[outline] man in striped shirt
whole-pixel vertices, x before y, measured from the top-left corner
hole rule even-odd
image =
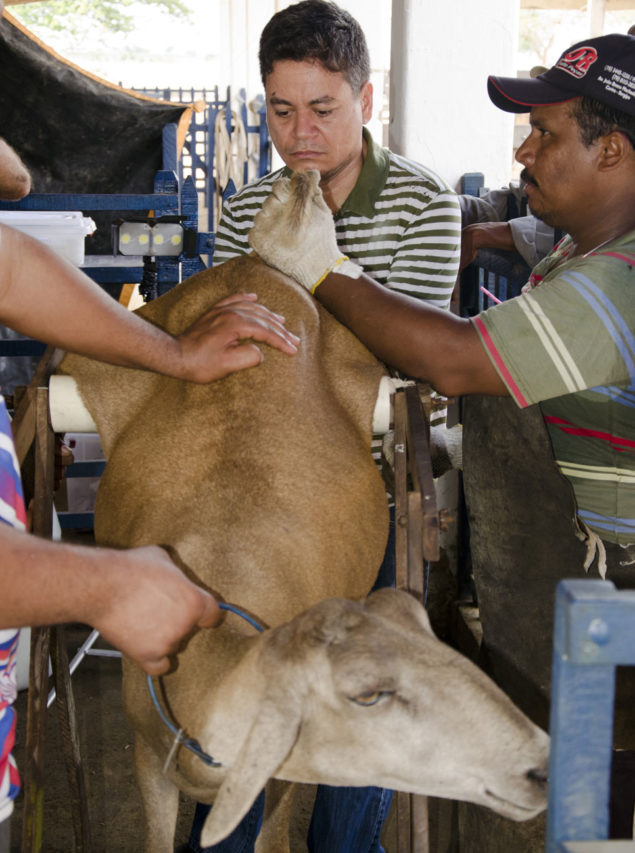
[[[302,246],[275,238],[276,218],[286,199],[282,187],[265,206],[250,235],[251,245],[269,262],[298,278],[386,362],[427,381],[447,395],[478,393],[512,396],[520,407],[540,402],[561,468],[573,484],[582,520],[603,540],[628,546],[635,542],[635,430],[632,417],[635,368],[635,303],[632,297],[635,255],[635,37],[628,35],[611,35],[589,40],[566,51],[554,68],[532,81],[490,77],[489,91],[494,104],[513,112],[531,109],[531,134],[516,153],[533,213],[569,235],[535,267],[524,294],[467,320],[385,291],[360,271],[351,273],[337,265],[342,253],[335,242],[331,224],[316,194],[311,207],[312,227],[303,229]],[[306,271],[307,245],[323,247],[313,271]]]
[[[439,177],[425,167],[379,146],[364,126],[372,114],[373,99],[369,59],[363,32],[349,14],[322,0],[306,0],[275,14],[263,31],[260,42],[260,66],[266,99],[268,128],[275,148],[287,166],[250,184],[225,202],[215,238],[214,265],[250,251],[248,236],[255,217],[280,176],[310,169],[320,170],[322,192],[334,218],[337,240],[343,254],[363,265],[366,273],[388,288],[447,309],[456,280],[460,248],[461,215],[456,195]]]
[[[439,177],[425,167],[379,146],[362,123],[362,115],[358,117],[359,158],[356,171],[342,189],[337,188],[330,197],[338,244],[345,255],[362,265],[365,271],[382,285],[444,309],[448,308],[458,272],[461,216],[456,195]],[[281,176],[302,168],[298,157],[283,153],[283,158],[291,164],[248,185],[225,202],[216,234],[213,261],[214,266],[249,251],[248,235],[255,216],[271,193],[273,184]],[[285,151],[278,139],[277,124],[292,121],[279,106],[271,107],[268,98],[268,122],[271,135],[278,151]],[[302,154],[307,168],[318,168],[328,155],[317,154],[312,157]],[[330,74],[314,66],[315,77],[329,79]],[[293,80],[294,65],[311,63],[279,63],[286,66]],[[316,114],[313,121],[316,125],[327,120]]]
[[[345,268],[331,222],[316,188],[296,237],[283,222],[289,192],[282,183],[256,219],[249,243],[265,260],[306,285],[328,310],[348,326],[385,362],[427,381],[447,396],[476,393],[511,397],[522,407],[539,402],[553,446],[556,463],[573,486],[579,518],[593,540],[606,550],[607,577],[617,586],[635,588],[635,38],[631,34],[591,38],[566,50],[552,69],[535,79],[489,78],[491,101],[508,112],[530,112],[531,134],[516,153],[524,167],[522,178],[533,214],[569,235],[535,267],[529,284],[518,297],[466,320],[385,290],[363,274]],[[627,752],[635,747],[631,698],[623,746]],[[630,800],[631,827],[635,783],[624,786]],[[616,721],[627,719],[618,694]],[[315,260],[310,270],[305,262],[309,255]]]
[[[372,115],[373,99],[369,56],[363,31],[352,15],[326,0],[305,0],[276,13],[262,31],[259,55],[261,77],[265,90],[268,129],[275,147],[286,166],[248,185],[225,202],[215,238],[214,266],[250,251],[248,236],[256,216],[280,176],[315,168],[320,172],[320,187],[331,212],[341,252],[360,264],[383,287],[432,304],[439,309],[448,310],[458,271],[461,235],[461,217],[457,197],[446,183],[426,167],[393,153],[377,144],[364,126]],[[383,849],[378,838],[392,795],[381,789],[319,787],[308,839],[309,853],[374,853]],[[235,832],[212,850],[225,853],[253,849],[262,807],[261,798]],[[199,804],[189,842],[190,849],[200,852],[199,833],[208,808]],[[389,581],[392,569],[385,565],[379,575]]]

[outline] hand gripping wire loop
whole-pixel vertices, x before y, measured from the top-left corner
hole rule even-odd
[[[203,750],[199,743],[196,739],[185,736],[183,730],[175,726],[165,713],[161,705],[154,687],[152,676],[148,674],[146,680],[152,701],[162,721],[174,736],[174,740],[164,767],[164,774],[169,765],[176,749],[180,745],[185,747],[210,767],[219,767],[224,766]],[[234,613],[239,616],[260,632],[264,631],[263,627],[251,616],[234,605],[219,601],[219,609]]]

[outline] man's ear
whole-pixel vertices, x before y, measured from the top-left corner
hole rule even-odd
[[[368,122],[372,116],[373,100],[373,87],[371,82],[367,81],[361,88],[359,97],[362,114],[362,120],[365,125]]]
[[[629,158],[634,154],[633,147],[626,134],[618,130],[615,130],[601,138],[600,159],[600,169],[604,171],[613,169]]]

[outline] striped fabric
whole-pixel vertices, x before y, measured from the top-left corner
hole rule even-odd
[[[415,297],[428,300],[442,308],[448,308],[458,272],[461,216],[457,198],[452,190],[439,178],[424,167],[378,146],[364,128],[367,151],[363,167],[355,187],[335,218],[338,243],[342,252],[361,264],[367,273],[384,285]],[[250,251],[247,237],[255,216],[270,193],[272,184],[283,174],[291,174],[286,168],[268,175],[248,185],[225,203],[217,231],[213,261],[215,265]]]
[[[0,629],[0,822],[6,821],[13,809],[13,802],[19,790],[19,778],[17,768],[11,753],[15,738],[15,712],[12,706],[17,695],[16,674],[16,657],[19,632],[15,629]],[[19,468],[13,444],[10,422],[3,398],[0,395],[0,522],[24,530],[26,525],[26,515],[21,485]]]
[[[558,466],[573,486],[580,518],[603,539],[625,545],[635,542],[635,298],[635,231],[629,233],[585,257],[571,257],[572,241],[568,237],[534,269],[529,291],[472,319],[489,356],[518,406],[540,403]]]

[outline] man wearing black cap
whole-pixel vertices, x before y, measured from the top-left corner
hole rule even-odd
[[[306,228],[294,235],[284,225],[285,205],[289,199],[288,180],[280,181],[272,198],[266,202],[250,235],[250,243],[266,261],[299,279],[326,307],[354,331],[381,359],[412,376],[422,377],[447,396],[475,393],[512,396],[520,407],[540,401],[560,467],[573,483],[581,518],[600,539],[625,545],[635,544],[635,423],[630,386],[635,375],[635,301],[633,297],[635,252],[635,36],[609,35],[577,44],[564,53],[555,66],[534,79],[489,78],[488,92],[496,105],[510,112],[531,111],[531,133],[517,152],[529,202],[535,215],[569,235],[534,268],[524,295],[466,320],[374,286],[359,266],[342,273],[342,257],[334,240],[332,223],[316,186]],[[307,259],[314,258],[314,269],[307,269]]]
[[[521,408],[539,402],[552,444],[556,463],[573,487],[579,520],[600,551],[600,571],[619,586],[635,587],[635,298],[635,36],[616,34],[581,41],[563,53],[555,66],[533,79],[490,77],[487,90],[494,104],[507,112],[530,113],[531,133],[515,155],[524,168],[521,176],[533,214],[567,235],[534,269],[522,295],[466,320],[377,286],[361,269],[345,264],[335,242],[332,219],[316,185],[306,210],[307,223],[294,232],[285,224],[291,202],[288,179],[280,181],[255,221],[249,243],[267,262],[299,280],[382,360],[411,376],[421,377],[446,396],[473,394],[511,396]]]

